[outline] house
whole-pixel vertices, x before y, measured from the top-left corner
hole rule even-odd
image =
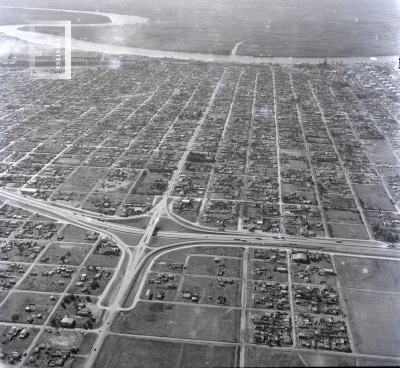
[[[308,262],[308,258],[306,253],[298,253],[296,254],[292,254],[292,261],[297,262],[303,263],[307,263]]]
[[[70,328],[74,328],[76,324],[76,320],[72,318],[67,317],[69,316],[64,316],[61,321],[61,327]]]

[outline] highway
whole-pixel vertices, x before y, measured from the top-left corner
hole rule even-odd
[[[97,306],[106,311],[101,328],[92,331],[97,332],[99,336],[84,367],[92,367],[106,336],[110,333],[109,328],[117,312],[134,308],[139,300],[139,294],[136,294],[131,305],[123,307],[122,303],[128,296],[136,279],[146,262],[161,254],[174,249],[198,246],[229,246],[245,248],[247,253],[250,247],[280,247],[288,250],[292,248],[320,251],[332,254],[353,255],[360,257],[377,257],[385,259],[400,259],[400,249],[388,248],[387,244],[372,240],[361,240],[321,238],[302,238],[294,236],[234,231],[220,232],[213,229],[192,225],[169,212],[168,199],[173,187],[172,179],[169,187],[159,203],[150,211],[151,218],[146,228],[142,229],[126,225],[99,221],[95,215],[91,216],[81,214],[74,210],[26,197],[16,192],[0,189],[0,197],[6,200],[10,204],[40,213],[53,219],[83,227],[100,233],[100,235],[112,237],[116,241],[122,252],[122,256],[112,279],[100,297]],[[184,227],[182,231],[157,231],[157,238],[167,238],[171,244],[150,248],[149,243],[159,220],[163,216],[167,216]],[[242,323],[240,327],[240,348],[241,352],[240,367],[244,366],[244,352],[247,344],[244,339],[245,331],[245,308],[242,307]],[[134,247],[124,243],[113,231],[142,236],[138,244]],[[245,292],[246,286],[243,282],[242,303],[246,303]],[[146,278],[140,279],[140,291]],[[247,274],[247,263],[242,272]],[[149,271],[152,263],[146,268],[146,275]],[[105,299],[110,302],[104,303]],[[173,179],[177,179],[177,174]]]

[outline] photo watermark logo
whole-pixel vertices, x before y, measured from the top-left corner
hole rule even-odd
[[[29,23],[29,32],[36,32],[41,33],[47,38],[46,47],[40,45],[41,51],[36,50],[40,46],[29,46],[29,67],[32,71],[31,78],[38,79],[71,79],[71,21],[38,21]],[[44,72],[40,72],[43,68]],[[54,41],[53,45],[50,44]]]

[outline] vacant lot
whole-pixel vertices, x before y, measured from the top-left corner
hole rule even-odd
[[[400,262],[396,261],[371,258],[362,258],[342,256],[334,256],[335,263],[340,280],[341,286],[345,288],[351,288],[371,290],[386,291],[399,292],[400,288]]]
[[[131,311],[118,313],[114,320],[111,328],[113,332],[119,332],[143,335],[150,335],[214,341],[236,342],[238,333],[240,320],[240,311],[221,307],[205,307],[194,305],[177,305],[165,303],[145,302],[139,302],[135,308]]]
[[[98,237],[99,234],[92,231],[89,231],[83,228],[68,224],[62,231],[59,235],[64,236],[64,241],[73,242],[86,242],[91,243],[95,242]]]
[[[326,211],[327,220],[331,222],[346,223],[344,224],[354,223],[363,224],[361,216],[358,211],[356,212],[350,211],[334,210],[330,209]]]
[[[302,357],[309,367],[320,367],[324,366],[329,367],[340,367],[357,366],[356,358],[345,354],[341,355],[333,354],[322,354],[319,352],[312,353],[314,352],[307,353],[309,352],[301,352],[300,355]]]
[[[298,354],[292,351],[278,350],[280,351],[266,348],[254,347],[246,347],[246,367],[303,367],[305,366],[300,358]]]
[[[15,315],[19,317],[15,318],[15,322],[26,323],[28,318],[33,315],[35,315],[33,323],[36,324],[43,324],[57,301],[58,297],[55,294],[56,300],[52,301],[49,297],[52,295],[36,293],[12,292],[2,306],[0,316],[0,321],[12,322],[12,316]],[[25,311],[25,309],[29,305],[32,309],[29,311]],[[42,318],[37,318],[38,313],[42,315]]]
[[[52,243],[45,253],[42,258],[49,258],[48,263],[52,264],[63,263],[61,264],[72,265],[77,266],[81,264],[87,254],[91,249],[91,245],[82,244],[66,243]]]
[[[235,367],[235,347],[231,347],[196,344],[185,344],[177,342],[158,341],[109,335],[105,340],[93,368],[166,368],[183,368],[208,367]]]
[[[353,185],[362,203],[363,208],[368,209],[374,209],[386,211],[395,211],[395,208],[393,204],[391,204],[390,199],[387,194],[385,190],[382,186],[374,185]]]
[[[358,364],[358,366],[366,366],[370,367],[385,366],[393,366],[398,367],[400,363],[399,360],[380,359],[368,358],[359,357],[357,358]]]
[[[65,191],[83,191],[87,192],[91,190],[95,185],[101,177],[105,176],[106,170],[104,169],[95,168],[87,167],[80,167],[58,190]]]
[[[152,236],[150,241],[149,244],[150,247],[156,247],[168,245],[168,244],[179,243],[187,241],[187,239],[181,238],[167,238],[156,236]]]
[[[239,278],[241,275],[242,266],[242,262],[240,259],[228,258],[219,258],[219,262],[215,262],[215,257],[209,256],[205,257],[203,256],[191,255],[187,261],[187,268],[186,272],[189,274],[215,276],[234,277]]]
[[[110,220],[106,222],[115,223],[121,225],[131,226],[134,227],[142,229],[146,228],[151,218],[150,216],[138,216],[140,217],[129,218],[131,219],[126,219],[120,218],[122,219]]]
[[[179,295],[183,293],[200,294],[199,304],[211,304],[215,305],[219,304],[219,297],[225,298],[225,302],[223,304],[226,306],[234,306],[239,307],[241,300],[241,280],[231,280],[232,283],[224,283],[220,281],[221,279],[201,277],[185,275],[178,294],[178,301],[186,301],[189,303],[194,303],[190,300],[184,299]]]
[[[328,206],[328,207],[333,206],[334,206],[343,210],[354,209],[358,208],[357,207],[356,203],[352,197],[346,197],[342,195],[326,194],[324,194],[322,199],[323,199],[324,204]]]
[[[349,317],[352,328],[356,348],[359,353],[393,356],[400,357],[399,344],[400,346],[400,336],[399,332],[400,320],[400,314],[397,307],[400,302],[400,294],[359,290],[353,289],[343,289],[344,296],[349,310]]]
[[[118,264],[120,259],[120,255],[107,255],[99,253],[92,253],[85,264],[87,266],[103,267],[110,268],[116,268]]]
[[[8,292],[6,291],[0,291],[0,303],[5,299],[8,294]]]
[[[65,155],[61,155],[54,163],[58,165],[62,165],[79,166],[87,157],[88,156],[84,156],[65,154],[67,155],[63,154]]]
[[[364,225],[339,223],[327,223],[328,227],[328,233],[331,228],[331,232],[329,234],[336,238],[359,239],[370,239]]]

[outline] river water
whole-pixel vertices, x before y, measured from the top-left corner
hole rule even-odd
[[[309,63],[314,64],[322,62],[325,60],[329,62],[341,62],[349,64],[364,62],[378,63],[391,62],[398,62],[398,55],[392,56],[349,57],[312,58],[300,57],[293,58],[289,57],[259,57],[240,55],[236,55],[236,51],[241,42],[236,44],[230,55],[225,55],[198,53],[179,52],[147,49],[123,46],[72,39],[71,43],[73,50],[89,51],[111,54],[120,54],[142,56],[154,58],[168,58],[180,60],[191,60],[207,62],[221,62],[247,64],[277,63],[284,64]],[[10,36],[18,38],[24,41],[42,45],[53,46],[58,43],[55,41],[61,37],[52,35],[22,31],[18,28],[26,27],[26,25],[10,25],[0,26],[0,31]],[[38,9],[42,10],[92,14],[97,15],[107,16],[112,22],[104,24],[84,24],[84,26],[98,27],[98,26],[135,24],[147,22],[148,19],[140,17],[100,12],[82,11],[62,10],[46,8],[22,8],[25,9]]]

